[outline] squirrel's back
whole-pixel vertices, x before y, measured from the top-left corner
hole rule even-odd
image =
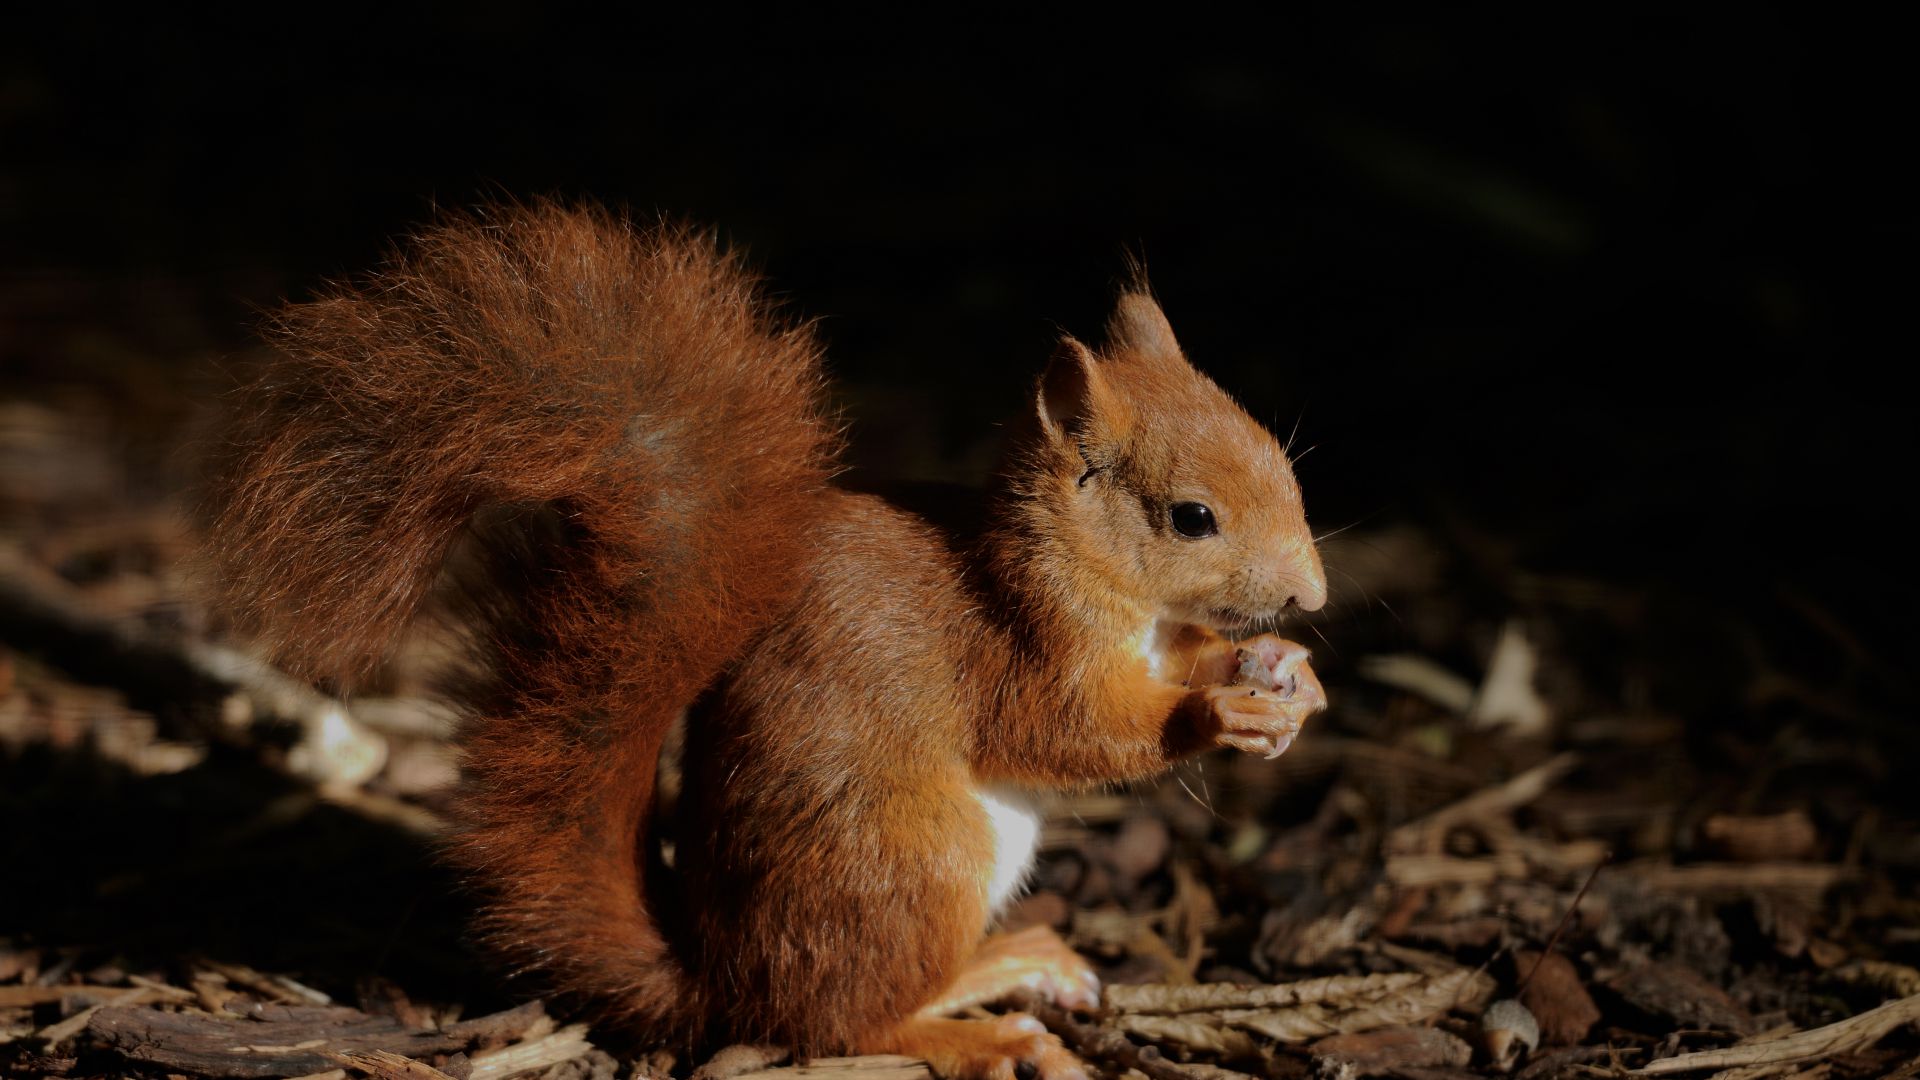
[[[638,228],[608,213],[538,203],[449,218],[405,241],[378,273],[282,311],[273,326],[280,355],[232,400],[204,506],[216,602],[294,671],[350,682],[379,663],[429,592],[455,542],[474,533],[476,518],[544,523],[536,549],[484,609],[496,617],[479,630],[495,677],[466,735],[467,787],[454,857],[492,897],[486,926],[516,961],[655,1027],[689,1025],[700,1010],[658,930],[636,855],[650,807],[655,761],[668,724],[793,594],[836,441],[825,411],[818,351],[809,331],[773,316],[748,275],[706,235],[670,226]]]

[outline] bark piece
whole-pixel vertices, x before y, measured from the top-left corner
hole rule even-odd
[[[81,1038],[131,1061],[172,1071],[216,1077],[275,1077],[324,1073],[340,1067],[340,1056],[384,1051],[407,1058],[422,1058],[464,1050],[477,1043],[516,1038],[545,1015],[537,1003],[434,1031],[410,1029],[392,1018],[371,1016],[346,1007],[303,1005],[254,1005],[241,1018],[232,1019],[127,1006],[102,1007],[89,1017]],[[584,1034],[583,1026],[533,1041],[545,1045],[522,1054],[546,1055],[544,1065],[569,1059],[560,1052],[569,1049],[558,1036]],[[472,1076],[508,1076],[501,1063],[484,1066],[477,1058]]]
[[[135,1007],[103,1008],[91,1017],[85,1030],[88,1037],[130,1060],[175,1071],[219,1077],[276,1077],[324,1072],[339,1065],[330,1055],[386,1049],[410,1057],[450,1052],[463,1044],[444,1032],[410,1032],[389,1018],[370,1017],[349,1008],[266,1006],[250,1010],[258,1019],[228,1020]]]
[[[1613,978],[1607,985],[1630,1004],[1649,1014],[1667,1019],[1680,1027],[1701,1028],[1751,1035],[1754,1026],[1751,1015],[1722,990],[1688,968],[1668,963],[1654,963]]]
[[[1357,1074],[1365,1076],[1385,1074],[1401,1068],[1455,1067],[1467,1065],[1472,1055],[1471,1047],[1460,1038],[1433,1027],[1394,1027],[1367,1032],[1335,1035],[1318,1040],[1309,1047],[1315,1058],[1351,1067]]]

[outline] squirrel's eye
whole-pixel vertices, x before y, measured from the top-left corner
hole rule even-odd
[[[1191,502],[1175,504],[1170,510],[1170,519],[1175,530],[1183,536],[1196,539],[1216,535],[1218,529],[1213,513],[1207,505]]]

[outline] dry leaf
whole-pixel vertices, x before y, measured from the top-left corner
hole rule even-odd
[[[1518,997],[1538,1021],[1542,1041],[1548,1046],[1570,1046],[1580,1043],[1602,1015],[1571,962],[1559,953],[1518,952],[1514,958],[1515,971],[1527,984]]]
[[[1416,695],[1454,713],[1465,713],[1472,704],[1474,693],[1473,683],[1425,657],[1407,654],[1364,656],[1359,663],[1359,673],[1366,678]]]
[[[1514,736],[1544,736],[1551,731],[1551,711],[1533,684],[1539,660],[1518,621],[1509,621],[1504,627],[1489,662],[1487,674],[1469,710],[1469,717],[1477,728],[1502,728]]]

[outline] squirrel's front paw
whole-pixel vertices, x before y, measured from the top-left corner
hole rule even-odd
[[[1318,682],[1309,665],[1310,654],[1305,647],[1272,634],[1264,634],[1235,643],[1236,670],[1230,683],[1276,693],[1290,699],[1301,696],[1302,692],[1316,693],[1320,691]],[[1324,694],[1320,700],[1324,708]]]
[[[1236,652],[1240,662],[1235,685],[1210,687],[1203,691],[1211,718],[1217,726],[1215,744],[1274,758],[1288,748],[1307,718],[1327,707],[1324,691],[1308,662],[1308,652],[1301,646],[1269,634],[1240,643]]]

